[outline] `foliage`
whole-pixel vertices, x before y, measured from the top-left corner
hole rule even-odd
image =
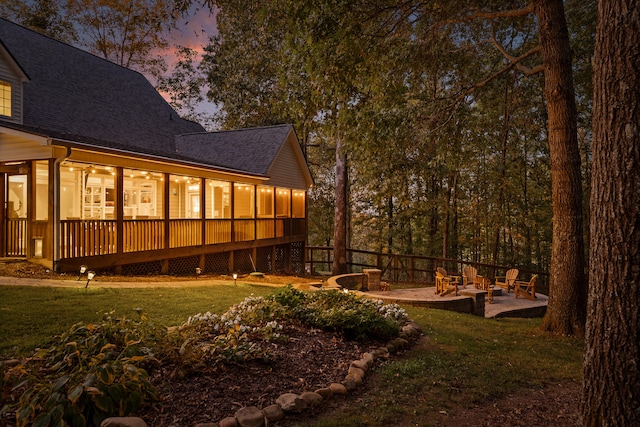
[[[483,80],[505,66],[505,57],[495,48],[492,38],[516,57],[538,44],[536,20],[531,16],[514,19],[468,20],[472,11],[487,11],[486,2],[409,2],[297,1],[234,2],[216,1],[219,33],[203,65],[209,76],[210,94],[223,107],[222,127],[238,127],[290,121],[299,132],[316,183],[309,193],[309,241],[314,245],[331,245],[334,221],[335,139],[343,136],[349,163],[350,246],[356,249],[450,257],[547,271],[551,257],[552,217],[550,164],[541,76],[526,76],[516,71],[505,73],[489,82]],[[564,2],[575,47],[582,155],[589,160],[590,60],[593,44],[595,2]],[[522,2],[510,1],[493,5],[493,11],[522,8]],[[530,68],[540,61],[537,55],[524,62]],[[475,84],[481,82],[480,86],[463,96]]]
[[[71,21],[65,17],[63,5],[64,0],[35,0],[33,1],[8,1],[0,2],[0,15],[4,18],[21,24],[26,27],[66,43],[72,43],[77,41],[78,35]]]
[[[334,291],[321,291],[306,293],[288,286],[266,297],[249,297],[232,307],[222,315],[208,313],[191,316],[171,337],[177,350],[170,357],[187,369],[194,369],[203,364],[210,366],[228,363],[239,363],[249,360],[268,360],[270,356],[268,343],[287,339],[283,332],[282,322],[299,321],[308,327],[337,332],[348,340],[375,341],[384,341],[398,335],[400,324],[407,319],[406,311],[395,305],[386,305],[379,301],[349,293]]]
[[[49,426],[67,425],[74,426],[99,425],[103,419],[114,414],[122,416],[130,414],[137,410],[144,401],[157,399],[157,392],[150,383],[144,366],[155,362],[154,354],[149,345],[160,338],[160,330],[146,323],[143,313],[140,321],[114,317],[114,313],[109,313],[101,324],[77,324],[61,335],[55,338],[49,348],[37,352],[31,362],[18,365],[5,372],[5,381],[15,383],[14,390],[24,389],[17,406],[16,417],[18,425]]]
[[[290,310],[290,314],[308,326],[325,330],[338,332],[346,338],[353,340],[387,340],[397,335],[399,326],[407,317],[404,310],[393,304],[385,304],[379,300],[373,300],[364,296],[359,296],[354,293],[329,290],[323,290],[309,294],[287,287],[279,292],[272,298]]]

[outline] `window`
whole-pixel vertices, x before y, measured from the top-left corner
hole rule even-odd
[[[292,213],[292,218],[305,218],[305,191],[293,190],[293,199],[292,206],[293,204]]]
[[[274,210],[273,205],[273,188],[264,186],[258,186],[257,209],[257,214],[258,218],[272,218]]]
[[[230,201],[230,189],[231,187],[229,182],[206,179],[206,218],[211,219],[217,219],[230,218],[231,214]]]
[[[169,184],[170,190],[170,201],[169,205],[170,215],[170,219],[197,219],[201,218],[200,200],[200,178],[188,176],[181,176],[171,175]]]
[[[234,218],[254,218],[254,195],[255,187],[251,185],[234,183]]]
[[[290,217],[290,198],[291,190],[284,188],[278,188],[276,194],[276,217],[281,218],[286,218]]]
[[[163,218],[163,187],[164,189],[163,174],[145,170],[123,169],[123,176],[124,193],[123,198],[123,211],[124,219],[159,219]],[[109,202],[109,194],[107,194],[105,199]]]
[[[0,80],[0,115],[11,117],[12,115],[12,91],[11,84],[7,82]]]

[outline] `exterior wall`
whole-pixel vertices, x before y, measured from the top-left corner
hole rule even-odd
[[[286,144],[284,144],[269,172],[270,180],[265,184],[280,187],[285,187],[293,189],[297,189],[306,190],[308,186],[304,178],[303,171],[301,167],[300,159],[292,144],[299,144],[294,138],[289,138]]]
[[[16,73],[15,66],[5,53],[0,50],[0,79],[11,84],[12,92],[12,117],[2,116],[2,120],[18,123],[22,123],[22,103],[23,99],[22,82]]]

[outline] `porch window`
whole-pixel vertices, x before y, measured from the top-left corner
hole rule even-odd
[[[273,218],[274,212],[274,191],[273,187],[261,186],[257,186],[257,218]]]
[[[253,185],[234,183],[234,217],[239,219],[244,218],[254,218],[254,202],[255,188]]]
[[[60,219],[115,219],[115,168],[111,166],[70,162],[65,162],[60,168]]]
[[[124,219],[163,219],[163,174],[144,170],[123,169],[123,185],[124,189],[123,202],[123,211]]]
[[[206,219],[227,219],[231,218],[231,213],[230,196],[231,186],[229,182],[213,180],[207,179],[205,183],[206,193]]]
[[[295,190],[292,193],[293,200],[292,203],[292,218],[305,218],[305,191]]]
[[[12,115],[12,88],[10,83],[5,81],[0,80],[0,115],[11,117]]]
[[[170,175],[170,201],[169,205],[170,213],[170,219],[196,219],[201,218],[200,194],[201,190],[200,185],[200,178],[185,176]]]
[[[290,210],[291,190],[284,188],[278,188],[276,191],[276,217],[281,218],[286,218],[290,217]]]

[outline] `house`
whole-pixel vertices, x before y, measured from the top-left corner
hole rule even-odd
[[[117,273],[194,273],[198,267],[202,272],[303,271],[306,234],[306,192],[313,182],[293,127],[284,125],[207,133],[201,125],[180,118],[143,75],[0,18],[0,207],[0,257],[23,257],[61,272],[78,270],[81,265]]]

